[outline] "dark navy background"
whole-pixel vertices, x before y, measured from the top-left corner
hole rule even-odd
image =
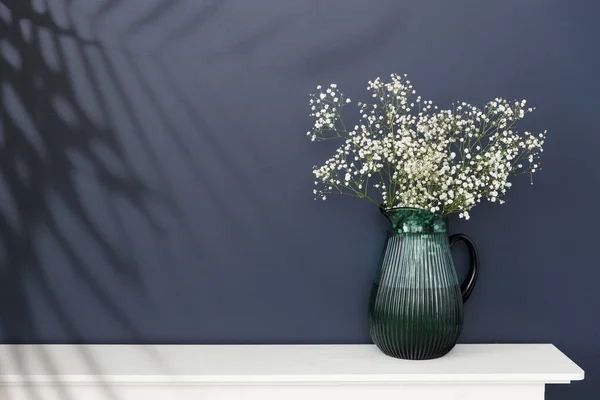
[[[335,144],[312,144],[304,134],[310,126],[308,95],[319,84],[337,83],[353,100],[367,99],[366,81],[395,72],[408,74],[420,94],[446,107],[455,99],[481,104],[497,96],[523,98],[539,108],[520,127],[537,131],[549,129],[542,170],[531,187],[528,178],[517,179],[503,206],[487,204],[476,207],[469,222],[451,219],[452,231],[470,234],[479,246],[481,261],[480,281],[467,305],[462,342],[552,342],[586,370],[586,381],[548,389],[548,399],[600,399],[600,220],[598,209],[600,190],[600,73],[600,3],[590,0],[415,1],[292,0],[4,0],[0,3],[2,123],[0,145],[0,342],[195,343],[369,343],[366,317],[367,299],[385,234],[385,223],[372,204],[345,197],[316,203],[312,198],[312,165],[323,162]]]

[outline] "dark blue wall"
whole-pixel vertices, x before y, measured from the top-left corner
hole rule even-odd
[[[481,278],[467,307],[462,342],[552,342],[587,370],[587,381],[548,389],[548,399],[600,399],[600,222],[599,105],[600,83],[600,6],[593,0],[316,1],[138,0],[4,0],[0,3],[2,119],[0,143],[0,342],[320,343],[369,343],[366,319],[367,298],[384,237],[385,223],[375,208],[350,198],[333,198],[325,203],[312,201],[312,165],[323,161],[333,147],[310,143],[304,134],[310,125],[307,97],[317,84],[338,83],[354,100],[366,95],[366,80],[394,72],[408,73],[423,96],[444,105],[458,99],[480,104],[494,97],[525,98],[539,109],[521,125],[522,129],[549,130],[542,168],[531,188],[526,177],[515,184],[503,205],[480,205],[468,222],[452,219],[453,230],[468,233],[477,241],[482,260]]]

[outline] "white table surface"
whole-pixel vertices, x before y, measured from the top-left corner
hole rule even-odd
[[[351,383],[355,382],[424,383],[530,382],[563,383],[584,379],[584,371],[554,346],[550,344],[462,344],[443,358],[424,361],[407,361],[387,357],[372,345],[0,345],[0,384],[43,383],[184,383],[215,384],[295,382]]]

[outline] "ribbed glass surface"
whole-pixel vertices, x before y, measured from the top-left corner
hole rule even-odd
[[[430,359],[440,357],[449,352],[457,342],[463,325],[463,300],[450,251],[446,219],[422,210],[408,209],[396,209],[384,212],[390,221],[390,228],[386,244],[372,290],[369,307],[369,324],[372,340],[387,355],[399,358],[417,360]]]

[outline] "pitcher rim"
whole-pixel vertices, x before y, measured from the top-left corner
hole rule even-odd
[[[447,218],[447,216],[438,213],[434,213],[429,210],[415,207],[397,207],[387,208],[382,204],[379,208],[381,213],[385,215],[386,213],[404,210],[408,211],[425,212],[437,217],[442,218]]]

